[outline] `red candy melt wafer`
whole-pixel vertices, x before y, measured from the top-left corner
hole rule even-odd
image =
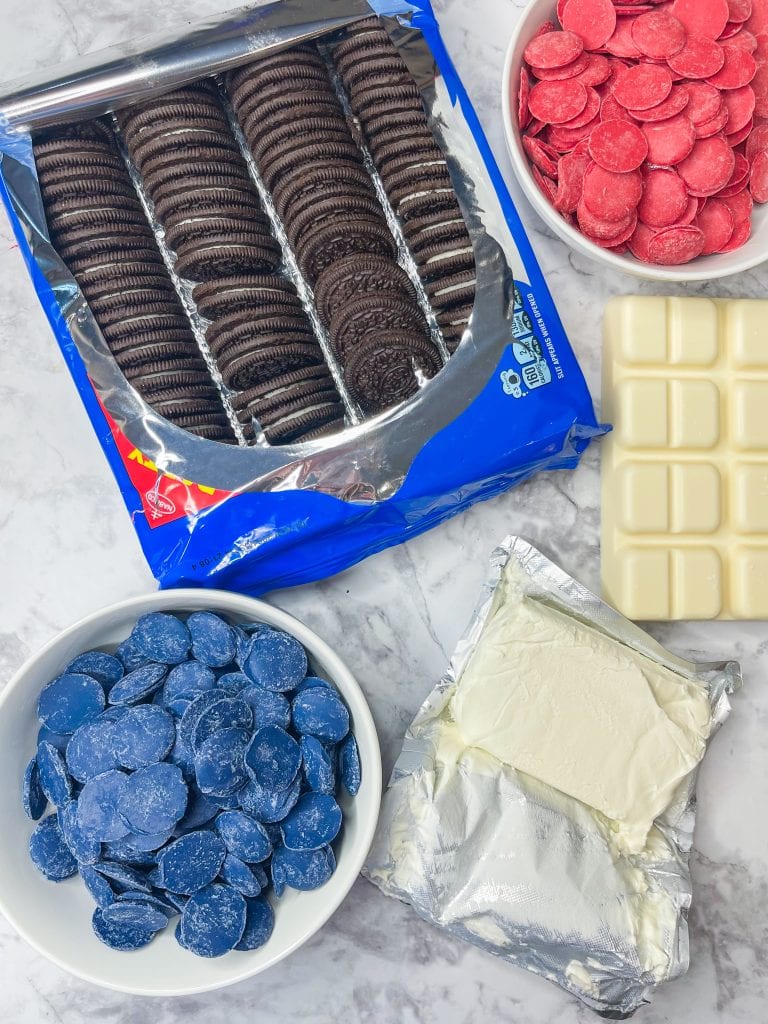
[[[708,82],[718,88],[724,90],[736,89],[745,86],[754,78],[757,68],[754,57],[748,52],[742,48],[726,44],[722,48],[724,56],[723,68],[708,78]]]
[[[652,262],[662,265],[677,265],[688,262],[702,254],[705,242],[704,234],[699,228],[692,225],[673,227],[659,232],[652,237],[648,245],[648,253]]]
[[[686,110],[687,115],[694,125],[702,124],[710,120],[718,114],[722,105],[722,99],[719,90],[706,82],[690,82],[682,86],[689,95],[689,103]]]
[[[592,239],[607,240],[618,240],[618,236],[623,234],[631,226],[636,218],[635,210],[622,221],[611,221],[598,217],[591,212],[582,199],[577,208],[577,220],[583,232]]]
[[[583,200],[591,213],[605,221],[618,222],[625,222],[627,217],[637,208],[643,194],[643,183],[641,174],[637,171],[621,174],[608,171],[595,163],[586,170],[583,188]]]
[[[617,172],[629,172],[641,166],[648,153],[648,143],[641,129],[629,122],[617,120],[610,120],[601,123],[593,129],[589,141],[589,152],[595,162],[608,171]]]
[[[669,70],[661,65],[647,64],[640,64],[624,69],[616,76],[613,92],[614,97],[618,102],[629,110],[653,107],[665,100],[671,92],[673,81]]]
[[[603,46],[612,36],[616,26],[616,12],[612,0],[567,0],[560,18],[564,29],[575,33],[582,39],[585,48],[594,50]]]
[[[535,68],[555,68],[564,66],[572,62],[583,52],[584,46],[580,37],[570,32],[550,31],[542,35],[533,38],[525,49],[524,58],[528,64]]]
[[[671,226],[681,219],[689,208],[689,198],[685,184],[674,170],[663,168],[653,168],[645,172],[644,179],[644,191],[638,206],[638,217],[644,223],[652,227],[661,228]]]
[[[587,103],[587,90],[581,83],[571,80],[539,82],[531,89],[529,100],[529,108],[534,117],[551,124],[559,125],[571,120],[584,110]]]
[[[686,43],[688,32],[682,23],[666,10],[655,10],[641,15],[632,21],[631,28],[632,40],[640,51],[647,56],[656,59],[665,59],[680,51]]]
[[[753,5],[752,0],[727,0],[729,15],[729,22],[735,22],[742,23],[749,19],[752,13]]]
[[[757,153],[752,161],[749,180],[751,194],[755,202],[762,203],[768,202],[768,155],[764,150]]]
[[[635,119],[641,121],[658,121],[665,120],[683,111],[689,105],[689,95],[683,86],[674,86],[669,96],[659,104],[654,107],[643,110],[633,110],[632,114]]]
[[[732,237],[736,225],[732,214],[728,207],[721,199],[709,199],[697,216],[697,223],[704,236],[704,246],[702,250],[702,255],[718,253],[726,246]]]
[[[649,163],[664,166],[674,166],[687,157],[693,149],[696,139],[696,132],[692,123],[684,112],[664,121],[646,123],[642,124],[642,132],[647,142]]]
[[[670,69],[676,74],[688,79],[706,79],[715,74],[723,67],[725,60],[723,49],[718,43],[708,37],[689,34],[685,46],[677,53],[666,59]]]
[[[688,32],[716,39],[720,37],[729,19],[729,12],[727,0],[674,0],[670,11],[685,27]]]
[[[712,195],[728,184],[735,165],[734,153],[723,138],[716,136],[711,138],[697,140],[690,154],[678,166],[678,171],[690,191],[701,196]]]
[[[753,115],[755,104],[755,97],[754,92],[748,84],[743,87],[723,92],[723,101],[728,111],[728,120],[725,127],[726,134],[732,134],[740,130],[749,122]]]

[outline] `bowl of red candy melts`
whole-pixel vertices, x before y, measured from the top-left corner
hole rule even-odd
[[[618,269],[656,280],[693,281],[723,277],[751,269],[768,257],[768,116],[768,0],[558,0],[532,0],[522,16],[507,53],[503,89],[504,127],[515,173],[530,202],[550,227],[573,248]]]

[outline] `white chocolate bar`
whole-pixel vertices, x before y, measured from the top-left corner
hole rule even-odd
[[[614,432],[602,444],[602,596],[628,617],[637,620],[768,618],[768,301],[627,296],[610,301],[604,321],[603,417],[614,424]]]

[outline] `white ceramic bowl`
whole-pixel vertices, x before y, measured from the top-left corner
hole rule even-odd
[[[259,973],[301,947],[335,912],[357,878],[372,840],[378,816],[381,792],[381,762],[376,730],[363,693],[347,668],[325,643],[293,617],[263,602],[227,592],[189,589],[163,592],[132,599],[102,610],[64,631],[28,661],[9,683],[0,698],[0,909],[26,941],[57,965],[90,982],[116,990],[143,995],[172,996],[197,993],[236,983]],[[259,951],[231,953],[213,960],[198,958],[178,945],[174,937],[174,922],[146,948],[132,953],[115,952],[101,943],[91,931],[92,900],[78,876],[57,884],[48,881],[33,868],[26,846],[33,827],[21,808],[21,782],[25,765],[34,752],[38,727],[36,705],[39,692],[78,653],[93,648],[113,649],[128,633],[141,613],[160,610],[184,612],[211,608],[236,621],[263,621],[293,634],[307,649],[313,669],[336,684],[349,709],[361,757],[362,784],[356,798],[340,797],[344,813],[343,835],[336,845],[338,868],[328,883],[316,891],[301,893],[288,889],[275,906],[275,929],[269,941]]]
[[[556,7],[552,0],[531,0],[521,15],[507,51],[502,84],[502,107],[505,135],[515,174],[526,196],[537,212],[558,236],[574,249],[616,270],[630,273],[645,279],[683,283],[722,278],[750,270],[768,258],[768,205],[754,207],[752,219],[752,237],[743,247],[731,253],[700,257],[688,264],[675,267],[658,266],[642,263],[629,254],[617,255],[594,244],[563,219],[544,197],[532,176],[528,160],[522,146],[516,115],[518,87],[525,48],[540,26],[549,19],[557,23]]]

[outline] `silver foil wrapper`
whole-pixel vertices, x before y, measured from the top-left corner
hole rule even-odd
[[[525,280],[524,264],[462,107],[446,86],[423,34],[411,25],[412,4],[399,0],[280,0],[217,18],[171,38],[141,40],[65,66],[55,79],[37,78],[5,87],[0,100],[0,148],[3,178],[11,206],[24,229],[36,265],[52,289],[56,303],[101,402],[124,435],[163,473],[229,492],[305,489],[364,504],[390,499],[399,490],[415,458],[427,442],[471,406],[485,388],[511,339],[528,317],[516,301],[515,277]],[[50,242],[32,154],[30,133],[52,123],[82,120],[122,109],[203,77],[215,76],[272,52],[328,34],[374,13],[379,15],[420,88],[431,127],[444,153],[474,249],[477,274],[476,301],[472,323],[461,345],[434,380],[405,403],[364,422],[348,393],[313,307],[313,297],[288,251],[283,268],[297,286],[345,403],[348,428],[328,438],[307,443],[270,446],[263,441],[245,447],[224,386],[205,344],[204,329],[191,298],[191,286],[174,276],[172,255],[134,168],[133,177],[204,355],[241,443],[237,446],[206,441],[174,426],[154,412],[123,377],[78,286]],[[385,205],[405,269],[414,280],[415,270],[391,210]],[[245,154],[269,215],[274,214],[249,154]],[[446,352],[433,315],[429,313],[434,342],[445,359]],[[285,242],[281,226],[273,224],[281,241]]]
[[[449,669],[429,696],[409,728],[384,799],[379,827],[364,872],[384,893],[408,903],[428,922],[561,986],[604,1017],[624,1019],[650,998],[656,985],[685,973],[689,963],[687,913],[692,900],[689,861],[694,825],[696,771],[681,782],[670,805],[655,822],[642,854],[621,855],[610,849],[588,807],[485,755],[493,769],[474,771],[462,757],[456,772],[441,760],[441,717],[475,649],[493,604],[494,593],[511,560],[517,565],[524,595],[558,609],[705,687],[712,711],[712,736],[730,712],[728,695],[741,685],[738,663],[694,664],[670,654],[640,629],[571,578],[526,541],[511,536],[492,555],[491,570],[468,629],[455,650]]]

